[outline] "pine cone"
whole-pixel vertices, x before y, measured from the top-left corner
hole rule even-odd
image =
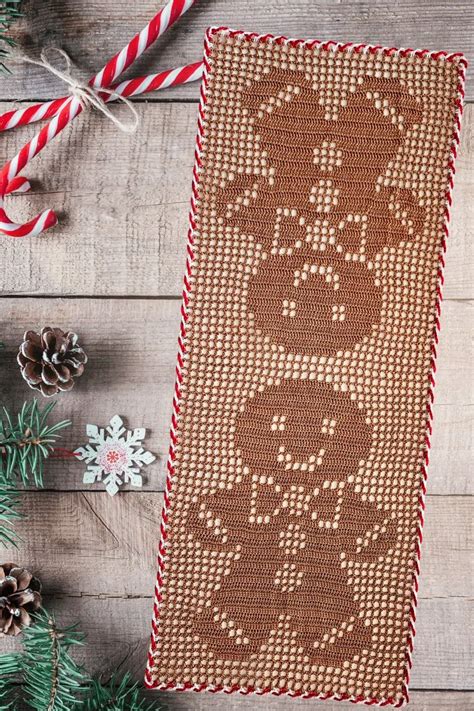
[[[24,626],[30,626],[31,620],[30,613],[38,610],[41,606],[41,584],[29,571],[12,563],[6,563],[0,566],[0,636],[10,635],[15,636],[19,634]]]
[[[39,334],[33,331],[27,331],[24,335],[24,341],[21,345],[17,358],[23,377],[31,388],[39,390],[46,397],[54,396],[58,391],[70,391],[74,385],[74,378],[79,377],[83,372],[87,359],[85,352],[78,344],[78,336],[74,333],[69,331],[65,332],[58,328],[44,327]]]

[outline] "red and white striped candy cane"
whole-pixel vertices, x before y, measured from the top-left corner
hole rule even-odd
[[[11,110],[0,115],[0,132],[29,124],[38,121],[53,118],[63,106],[69,97],[61,98],[50,101],[31,105],[25,108]]]
[[[15,224],[7,215],[4,208],[4,196],[12,191],[10,187],[12,181],[29,161],[36,155],[57,135],[64,129],[66,125],[82,112],[82,106],[77,98],[71,97],[59,114],[26,144],[13,159],[6,164],[0,174],[0,231],[12,237],[36,236],[45,230],[57,224],[57,218],[53,210],[49,209],[41,213],[25,224]]]
[[[15,176],[30,160],[76,116],[81,112],[82,108],[76,99],[69,98],[69,102],[61,111],[61,115],[57,117],[48,125],[43,128],[38,135],[23,148],[12,161],[7,164],[0,175],[0,195],[15,192],[27,192],[30,187],[28,179]],[[146,76],[124,81],[116,87],[116,94],[125,97],[134,96],[147,92],[161,89],[199,79],[202,74],[203,68],[203,62],[197,62],[186,66]],[[0,230],[12,237],[35,236],[58,223],[54,211],[48,210],[37,216],[27,223],[20,225],[10,221],[4,210],[2,198],[0,196]],[[115,96],[103,94],[104,100],[108,102],[113,100]],[[73,101],[77,104],[71,107]]]
[[[168,88],[172,86],[179,85],[200,79],[204,70],[204,63],[200,61],[191,64],[158,73],[123,81],[119,84],[112,86],[115,94],[125,98],[139,95],[157,90]],[[104,98],[105,102],[114,101],[114,95],[110,95]]]
[[[28,107],[34,111],[10,116],[8,129],[16,119],[16,125],[21,125],[50,116],[54,110],[54,118],[6,164],[0,173],[0,231],[14,237],[35,236],[58,223],[56,215],[50,208],[24,224],[15,224],[8,216],[4,208],[4,196],[13,191],[12,182],[25,165],[36,155],[78,115],[83,111],[82,106],[77,97],[73,96],[33,107]],[[155,16],[145,28],[133,38],[125,48],[111,59],[103,69],[89,83],[96,87],[107,87],[124,71],[160,36],[190,8],[196,0],[170,0]],[[127,81],[119,85],[127,96],[153,90],[149,87],[163,88],[201,76],[196,64],[155,75]],[[26,179],[20,179],[15,190],[28,190],[29,184]]]
[[[107,64],[91,81],[91,85],[97,88],[108,87],[132,64],[142,55],[144,51],[172,26],[197,0],[170,0],[155,16],[140,33],[134,36],[124,49],[115,55]]]
[[[170,2],[158,12],[148,25],[130,41],[126,47],[109,61],[106,66],[89,81],[89,85],[97,88],[104,87],[108,88],[116,78],[128,68],[155,41],[191,7],[197,0],[178,0],[174,2]],[[0,131],[2,131],[53,117],[61,110],[70,97],[63,97],[48,102],[40,103],[21,109],[11,111],[0,116]]]

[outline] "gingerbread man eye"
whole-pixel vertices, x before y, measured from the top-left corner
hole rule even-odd
[[[287,421],[286,415],[274,415],[272,419],[271,430],[274,432],[278,431],[281,432],[285,431],[286,427],[286,419]]]
[[[337,421],[335,418],[324,417],[321,428],[321,434],[333,436],[335,433]]]

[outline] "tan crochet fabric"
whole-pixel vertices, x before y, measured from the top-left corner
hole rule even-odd
[[[412,636],[411,620],[416,575],[440,260],[444,239],[455,124],[460,92],[460,61],[432,55],[328,47],[215,31],[210,36],[194,226],[179,388],[159,598],[149,673],[151,686],[256,690],[403,703]]]

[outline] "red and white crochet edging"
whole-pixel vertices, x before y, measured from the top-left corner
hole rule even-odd
[[[412,664],[412,656],[414,644],[416,615],[418,600],[421,551],[423,536],[424,517],[426,493],[426,484],[428,476],[429,452],[431,445],[435,381],[437,350],[440,328],[441,303],[443,299],[442,290],[444,282],[445,255],[451,217],[452,195],[454,186],[455,164],[459,148],[461,123],[465,93],[464,85],[467,66],[467,59],[461,54],[446,55],[442,54],[446,60],[451,62],[453,57],[458,60],[458,76],[457,95],[455,101],[455,126],[452,137],[450,154],[448,164],[448,186],[445,196],[445,201],[443,232],[439,259],[436,310],[431,351],[431,363],[430,384],[427,400],[425,451],[420,473],[421,477],[419,500],[418,522],[412,588],[412,594],[405,666],[405,678],[403,688],[404,703],[408,703],[409,697],[408,689]],[[440,53],[434,53],[430,56],[440,55]]]
[[[145,677],[145,685],[152,690],[201,691],[263,695],[270,694],[275,696],[286,695],[294,698],[344,701],[372,706],[404,706],[409,700],[408,687],[412,662],[413,642],[415,635],[415,628],[418,586],[426,492],[427,470],[432,429],[434,391],[438,337],[439,333],[445,251],[449,228],[456,159],[460,140],[460,132],[463,107],[465,74],[468,63],[462,53],[410,49],[328,41],[291,39],[283,36],[263,35],[221,27],[211,27],[206,31],[204,45],[204,71],[201,87],[189,223],[186,264],[182,300],[175,387],[170,435],[170,443],[158,555],[158,570],[155,588],[151,638]],[[161,683],[153,680],[154,653],[157,645],[159,610],[165,563],[168,518],[175,458],[184,362],[186,355],[186,330],[193,272],[195,219],[197,203],[199,199],[199,177],[202,165],[201,157],[205,126],[205,116],[210,67],[211,46],[212,38],[215,33],[223,33],[249,41],[308,46],[336,52],[347,51],[392,55],[426,57],[457,63],[459,74],[458,89],[455,104],[455,124],[449,161],[448,184],[438,276],[436,312],[432,346],[430,384],[427,402],[427,432],[425,440],[426,448],[420,474],[420,490],[417,534],[414,563],[409,628],[402,695],[400,699],[388,698],[377,699],[345,694],[294,691],[286,688],[264,688],[185,683],[173,681]]]

